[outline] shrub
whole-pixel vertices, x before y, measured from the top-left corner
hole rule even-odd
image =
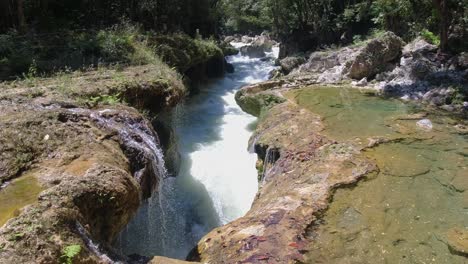
[[[428,29],[423,29],[420,34],[422,38],[426,40],[428,42],[435,45],[440,45],[440,37],[432,32],[427,30]]]

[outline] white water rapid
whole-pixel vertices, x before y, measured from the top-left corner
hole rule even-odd
[[[238,55],[228,57],[227,60],[234,65],[235,72],[209,82],[200,87],[200,92],[188,99],[187,103],[176,108],[173,115],[174,126],[178,140],[178,149],[181,155],[180,169],[177,177],[169,177],[162,183],[159,195],[154,195],[140,210],[137,215],[123,232],[116,245],[124,255],[135,254],[149,256],[160,255],[184,259],[201,237],[214,228],[227,223],[244,215],[250,208],[258,188],[257,173],[255,168],[256,154],[248,152],[248,140],[255,126],[256,118],[243,112],[235,101],[235,93],[241,86],[267,80],[269,72],[274,69],[274,60],[278,54],[278,47],[265,58],[256,59]],[[237,47],[241,47],[242,43],[233,43]]]

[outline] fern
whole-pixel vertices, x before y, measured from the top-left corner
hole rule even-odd
[[[73,260],[81,251],[81,245],[72,245],[65,247],[62,251],[63,255],[61,256],[64,261],[61,263],[69,264],[73,264]]]

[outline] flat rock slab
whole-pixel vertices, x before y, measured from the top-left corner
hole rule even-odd
[[[319,133],[322,128],[320,117],[289,103],[283,103],[272,108],[261,121],[254,136],[256,140],[255,147],[257,153],[270,148],[279,152],[279,158],[267,169],[261,182],[261,187],[250,211],[243,217],[211,232],[200,241],[198,246],[201,262],[214,263],[290,263],[303,260],[303,255],[311,242],[305,236],[306,231],[317,219],[318,214],[327,207],[331,196],[335,188],[355,182],[361,177],[377,168],[352,145],[333,142]]]
[[[459,255],[463,255],[468,257],[468,229],[454,228],[447,232],[447,242],[450,249],[454,253]]]

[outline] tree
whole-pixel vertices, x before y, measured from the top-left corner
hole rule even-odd
[[[449,22],[448,13],[447,0],[433,0],[434,7],[438,14],[439,18],[439,23],[440,45],[440,51],[445,52],[448,50],[448,38]]]

